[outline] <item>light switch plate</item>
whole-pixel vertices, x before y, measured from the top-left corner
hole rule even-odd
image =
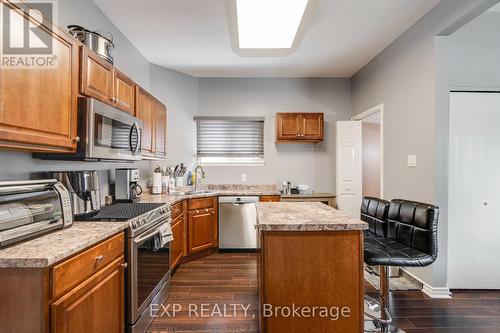
[[[241,182],[246,183],[247,179],[247,174],[243,173],[241,175]]]
[[[415,168],[417,165],[417,156],[415,155],[408,155],[408,158],[407,163],[408,167],[410,167]]]

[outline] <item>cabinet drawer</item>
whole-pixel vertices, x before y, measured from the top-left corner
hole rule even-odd
[[[181,215],[183,212],[183,202],[181,202],[174,204],[171,208],[171,214],[172,219],[174,219]]]
[[[215,205],[213,196],[208,198],[189,199],[189,210],[193,210],[209,208],[214,208]]]
[[[271,195],[267,195],[265,196],[261,196],[260,198],[260,202],[279,202],[280,200],[280,196]]]
[[[52,295],[54,299],[89,277],[116,259],[124,254],[124,234],[121,233],[75,256],[64,262],[57,265],[52,268]]]

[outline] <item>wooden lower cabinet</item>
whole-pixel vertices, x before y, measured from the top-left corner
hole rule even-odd
[[[218,220],[217,197],[190,199],[188,202],[188,254],[192,254],[218,246]]]
[[[53,266],[40,268],[0,268],[0,332],[61,333],[78,333],[82,332],[103,333],[114,333],[125,332],[125,322],[124,313],[125,309],[124,298],[125,287],[124,234],[119,233]],[[114,251],[117,246],[121,246],[120,251]]]
[[[279,195],[264,195],[266,196],[261,196],[259,200],[261,202],[280,202],[281,200]]]
[[[117,333],[124,332],[124,257],[121,256],[99,272],[51,304],[52,332],[55,333],[86,332],[101,333]]]
[[[188,214],[189,228],[188,226],[189,234],[189,253],[196,253],[196,252],[214,247],[214,215],[215,213],[213,208],[204,210],[190,211]]]
[[[181,214],[172,221],[172,228],[173,240],[171,244],[171,266],[174,270],[178,265],[183,256],[183,243],[184,221],[184,216]]]

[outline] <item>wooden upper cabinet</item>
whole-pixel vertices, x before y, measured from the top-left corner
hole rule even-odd
[[[142,139],[141,137],[142,147],[142,154],[148,156],[152,156],[154,151],[153,146],[153,127],[152,129],[153,120],[152,116],[153,100],[152,96],[143,89],[137,86],[136,91],[136,117],[143,121]]]
[[[324,138],[324,117],[323,113],[305,113],[301,115],[302,127],[302,138],[308,140],[315,140],[322,141]]]
[[[166,157],[166,130],[167,120],[166,107],[160,101],[154,100],[153,105],[154,141],[154,150],[155,156],[160,157]]]
[[[22,67],[16,66],[8,67],[0,65],[0,147],[11,148],[42,152],[71,152],[76,150],[77,121],[78,67],[78,43],[57,27],[48,26],[40,26],[35,19],[25,16],[10,3],[1,3],[6,8],[11,8],[12,15],[18,14],[21,19],[27,19],[37,27],[38,33],[49,35],[53,42],[53,51],[49,57],[57,60],[53,67],[49,68]]]
[[[300,114],[292,113],[280,113],[276,115],[277,131],[277,140],[295,140],[299,139],[300,135],[300,125],[301,127],[300,118]]]
[[[295,142],[312,143],[316,143],[324,140],[324,113],[277,113],[276,118],[276,143],[291,143]]]
[[[81,73],[80,88],[80,93],[86,96],[97,99],[105,103],[112,105],[113,103],[113,66],[109,63],[90,50],[86,46],[81,46],[81,65],[80,69]]]
[[[80,70],[81,74],[80,83],[80,94],[97,99],[104,103],[108,104],[132,115],[135,115],[135,88],[136,84],[132,80],[112,66],[110,63],[103,59],[85,46],[81,46],[81,59]]]
[[[125,75],[118,71],[119,70],[114,69],[113,74],[113,87],[114,85],[113,104],[114,106],[132,115],[135,115],[135,83]]]
[[[149,159],[163,159],[166,155],[166,135],[167,115],[166,106],[159,101],[146,91],[140,87],[136,85],[136,103],[135,114],[139,119],[143,121],[142,142],[142,156]]]

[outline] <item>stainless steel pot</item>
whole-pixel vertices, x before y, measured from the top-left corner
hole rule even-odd
[[[81,42],[95,52],[104,59],[113,65],[114,59],[113,55],[114,51],[113,36],[108,32],[109,37],[103,36],[101,32],[91,31],[81,26],[77,25],[68,25],[69,32],[73,37]]]

